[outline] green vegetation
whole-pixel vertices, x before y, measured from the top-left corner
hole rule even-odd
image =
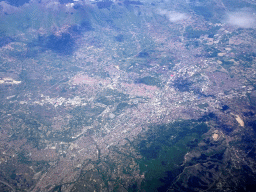
[[[161,85],[161,80],[155,77],[147,76],[142,78],[141,78],[136,81],[136,83],[140,83],[148,85],[160,87]]]
[[[197,15],[199,15],[203,16],[205,20],[210,20],[213,16],[213,11],[212,7],[208,6],[196,6],[195,5],[194,10]]]
[[[252,67],[253,61],[256,55],[254,54],[256,53],[245,53],[247,54],[243,54],[239,55],[238,59],[241,61],[241,65],[246,68],[248,68]]]
[[[138,149],[143,157],[143,158],[139,160],[140,169],[142,173],[145,173],[145,181],[141,184],[145,191],[149,191],[166,190],[173,180],[182,170],[180,166],[184,160],[184,156],[187,152],[196,147],[202,138],[202,135],[208,131],[209,127],[205,123],[197,121],[181,120],[183,121],[179,121],[165,125],[153,127],[142,137],[138,145]]]
[[[107,98],[108,97],[103,96],[100,96],[100,97],[96,99],[96,103],[97,102],[107,105],[111,105],[115,103],[115,101]]]
[[[166,56],[168,57],[161,58],[160,64],[161,66],[168,65],[166,66],[170,66],[172,67],[168,69],[170,69],[174,67],[175,65],[174,63],[173,65],[174,59],[173,57]]]
[[[195,48],[199,47],[200,43],[199,45],[200,42],[195,40],[190,40],[192,41],[188,41],[186,44],[186,46],[187,50],[190,46],[193,46]]]
[[[123,103],[119,103],[116,108],[115,112],[117,113],[121,112],[124,108],[128,107],[130,105],[128,103],[122,102]]]
[[[206,47],[205,50],[208,54],[207,56],[211,58],[216,57],[217,57],[219,52],[221,52],[219,50],[213,47]]]
[[[196,30],[191,27],[193,26],[190,26],[186,27],[184,35],[185,37],[190,39],[193,38],[200,38],[201,35],[205,34],[205,31],[200,30]]]
[[[232,67],[234,63],[233,61],[225,60],[221,60],[222,64],[221,64],[224,68],[228,70],[228,68],[229,70],[231,66]]]
[[[201,109],[204,109],[208,107],[209,106],[208,103],[202,103],[204,104],[200,104],[196,105]]]
[[[218,30],[222,27],[218,26],[213,26],[215,27],[211,27],[211,29],[209,29],[207,33],[208,33],[208,37],[211,38],[213,38],[216,33],[217,35]]]

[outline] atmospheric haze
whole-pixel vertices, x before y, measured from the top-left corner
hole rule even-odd
[[[230,25],[242,28],[255,28],[256,26],[256,18],[255,13],[254,13],[249,9],[244,9],[234,12],[228,12],[226,16],[225,23],[229,24]]]
[[[173,11],[170,11],[162,9],[159,9],[158,12],[160,15],[163,15],[167,17],[170,21],[170,22],[174,22],[173,23],[181,21],[186,19],[189,17],[184,13],[177,12]]]

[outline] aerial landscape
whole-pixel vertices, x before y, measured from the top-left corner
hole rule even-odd
[[[19,1],[7,0],[0,2],[0,177],[0,191],[59,192],[75,192],[79,191],[98,192],[132,192],[227,191],[255,191],[256,179],[256,0],[129,0],[30,0]]]

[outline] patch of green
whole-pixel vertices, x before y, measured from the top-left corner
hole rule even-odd
[[[129,96],[127,94],[123,94],[123,93],[116,91],[118,90],[107,89],[104,93],[100,93],[97,98],[96,101],[97,102],[101,103],[105,105],[112,105],[116,103],[119,103],[121,107],[121,103],[125,103],[125,101],[129,100]]]
[[[224,68],[228,70],[228,68],[229,70],[231,66],[232,67],[234,63],[233,61],[223,60],[221,60],[222,64],[221,64]]]
[[[254,94],[250,93],[251,94],[247,94],[247,96],[251,105],[255,107],[256,107],[256,96]],[[254,87],[255,89],[256,87],[256,83],[252,84]]]
[[[186,38],[192,39],[197,38],[201,38],[199,37],[207,32],[200,30],[196,30],[191,27],[193,26],[190,26],[186,27],[184,35]]]
[[[142,136],[140,141],[137,146],[143,158],[139,160],[139,164],[141,172],[145,174],[145,179],[142,184],[142,188],[146,191],[159,191],[159,189],[166,191],[176,176],[180,173],[181,169],[180,165],[181,165],[184,159],[184,155],[190,150],[198,144],[202,138],[202,135],[208,131],[209,127],[205,123],[197,121],[191,120],[183,120],[179,121],[165,125],[153,127],[147,132],[145,136]]]
[[[109,96],[109,98],[114,98],[112,99],[116,102],[126,101],[129,100],[129,95],[119,92],[116,90],[111,89],[107,89],[107,90],[104,94],[105,96]]]
[[[136,192],[140,191],[138,185],[136,184],[134,184],[128,187],[128,192]]]
[[[13,49],[14,50],[8,50],[9,54],[11,57],[15,57],[21,59],[25,59],[27,54],[26,53],[26,49],[25,49],[23,44],[17,43],[16,43],[12,45]]]
[[[190,91],[190,88],[193,83],[193,82],[186,78],[180,77],[176,79],[173,81],[173,86],[177,89],[182,92],[186,92]]]
[[[75,108],[70,112],[74,118],[69,122],[72,123],[72,128],[79,126],[85,125],[89,125],[91,123],[88,120],[100,114],[104,109],[105,108],[99,107],[95,107],[91,108],[90,106],[80,106]]]
[[[200,104],[196,105],[201,109],[204,109],[208,107],[209,106],[208,103],[202,103],[204,104]]]
[[[248,62],[252,62],[255,56],[255,54],[245,54],[243,55],[239,56],[241,57],[237,57],[243,61]]]
[[[161,58],[160,65],[163,66],[165,65],[168,66],[169,71],[170,70],[176,65],[172,62],[174,62],[174,58],[170,57],[163,57],[165,58]]]
[[[36,120],[40,120],[30,116],[28,117],[26,114],[22,113],[21,114],[15,115],[13,116],[16,117],[11,120],[16,123],[17,123],[17,125],[13,131],[11,137],[8,139],[13,140],[24,138],[26,138],[29,143],[33,145],[33,147],[35,147],[40,148],[40,144],[41,136],[42,132],[39,128],[41,124]],[[14,107],[13,105],[12,107]]]
[[[185,46],[186,46],[187,50],[190,46],[193,46],[195,48],[199,47],[199,41],[193,40],[192,41],[188,41]]]
[[[197,15],[200,15],[204,17],[204,19],[208,21],[209,20],[213,17],[214,13],[213,15],[213,9],[211,7],[207,6],[196,6],[195,5],[194,10]]]
[[[256,55],[254,54],[256,53],[245,53],[247,54],[243,54],[236,58],[239,59],[241,61],[241,65],[246,68],[248,68],[252,67],[253,61]]]
[[[205,50],[207,53],[207,57],[214,58],[212,57],[217,57],[219,52],[221,52],[219,50],[213,47],[206,47]]]
[[[30,163],[29,158],[29,153],[28,155],[25,151],[21,151],[17,153],[17,156],[18,162],[25,164],[29,164]]]
[[[226,34],[225,36],[224,34],[219,43],[228,44],[229,40],[234,34]]]
[[[136,73],[141,74],[141,71],[146,68],[150,68],[151,67],[150,62],[146,61],[148,60],[144,58],[137,58],[139,57],[132,59],[130,63],[131,64],[128,64],[126,68],[127,68],[126,70],[127,72],[131,72],[131,71]]]
[[[217,26],[210,28],[207,32],[209,38],[213,38],[216,33],[217,35],[218,30],[222,27],[218,26]]]
[[[137,80],[136,79],[136,83],[141,83],[147,85],[155,86],[160,87],[161,85],[161,80],[155,77],[147,76],[142,78],[141,78]]]
[[[120,103],[119,103],[116,108],[115,112],[119,113],[120,112],[125,108],[129,106],[129,104],[124,102]]]
[[[100,96],[100,97],[96,99],[96,103],[97,102],[107,105],[111,105],[115,103],[116,102],[112,100],[107,98],[108,97],[102,96]]]
[[[72,67],[69,67],[68,71],[76,72],[80,72],[82,69],[80,67],[74,66],[70,66]]]

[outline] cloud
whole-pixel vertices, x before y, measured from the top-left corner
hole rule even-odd
[[[158,12],[160,15],[164,15],[172,22],[176,22],[184,20],[188,17],[187,16],[186,14],[173,11],[169,11],[161,9],[159,9]]]
[[[167,16],[168,16],[169,20],[172,22],[177,22],[183,20],[185,20],[187,18],[186,14],[182,13],[173,12],[169,12]]]
[[[252,11],[248,10],[240,10],[242,11],[232,12],[227,13],[226,20],[225,18],[225,23],[227,23],[227,24],[242,28],[256,28],[256,16]]]

